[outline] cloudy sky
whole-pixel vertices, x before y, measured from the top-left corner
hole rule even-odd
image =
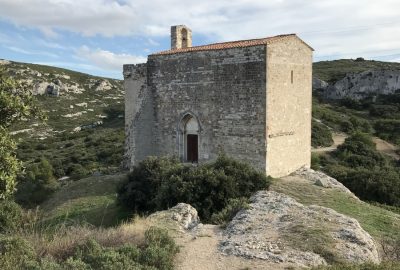
[[[344,58],[353,58],[361,56],[370,59],[400,62],[400,0],[212,0],[78,0],[0,0],[0,58],[63,67],[92,74],[117,78],[121,78],[122,64],[145,62],[147,54],[170,48],[169,32],[171,25],[185,24],[192,29],[194,46],[215,42],[263,37],[287,33],[296,33],[315,49],[314,61]]]

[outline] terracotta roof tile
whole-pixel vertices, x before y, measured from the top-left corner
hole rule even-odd
[[[178,49],[174,49],[158,52],[150,55],[165,55],[181,53],[188,52],[197,51],[220,50],[234,48],[248,47],[252,46],[265,45],[278,41],[283,40],[289,37],[297,37],[297,34],[287,34],[283,35],[279,35],[271,37],[256,39],[244,40],[227,42],[210,44],[206,45],[196,46],[185,48]],[[313,50],[310,46],[300,39],[301,41]]]

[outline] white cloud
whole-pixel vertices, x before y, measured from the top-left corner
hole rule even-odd
[[[4,47],[12,51],[23,54],[28,55],[39,55],[46,56],[54,58],[58,58],[58,55],[51,53],[43,51],[27,50],[19,47],[13,46],[6,46],[8,45],[4,46]]]
[[[92,49],[87,46],[81,46],[76,52],[76,56],[81,59],[87,61],[95,66],[105,70],[114,71],[118,71],[122,72],[122,64],[131,64],[142,63],[146,62],[147,58],[142,56],[138,56],[127,54],[117,54],[106,50],[98,49]]]
[[[60,34],[60,30],[66,30],[88,36],[102,35],[107,37],[140,35],[145,36],[169,36],[169,26],[176,24],[186,24],[193,29],[194,38],[198,33],[207,36],[210,41],[221,41],[261,37],[284,33],[297,33],[316,49],[316,58],[322,58],[334,55],[342,55],[348,57],[355,57],[370,51],[382,51],[377,53],[366,53],[366,56],[378,56],[386,50],[400,49],[400,35],[396,34],[400,26],[398,15],[400,8],[400,1],[394,0],[367,1],[363,0],[249,0],[189,0],[185,1],[171,0],[78,0],[0,0],[0,17],[22,27],[31,27],[39,29],[48,36],[55,37]]]

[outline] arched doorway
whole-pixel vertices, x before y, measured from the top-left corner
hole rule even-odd
[[[187,114],[182,118],[181,125],[183,148],[182,146],[183,154],[183,158],[185,162],[197,163],[199,155],[198,151],[199,139],[199,125],[197,120],[192,114]]]

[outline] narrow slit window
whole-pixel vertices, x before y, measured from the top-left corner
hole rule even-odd
[[[294,78],[294,74],[292,69],[291,71],[291,84],[293,84]]]

